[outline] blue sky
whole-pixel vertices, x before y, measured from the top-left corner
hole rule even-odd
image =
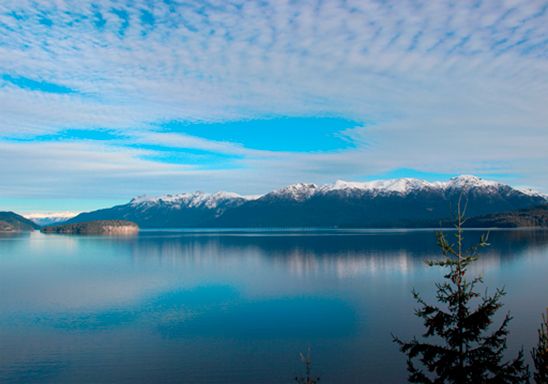
[[[548,107],[548,1],[372,1],[333,0],[325,1],[146,1],[142,0],[58,1],[4,0],[0,7],[0,208],[24,212],[86,210],[126,201],[135,195],[226,190],[253,195],[299,181],[326,183],[339,179],[358,180],[398,177],[418,177],[432,180],[467,173],[548,191]]]

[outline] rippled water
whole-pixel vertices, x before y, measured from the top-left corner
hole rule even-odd
[[[131,238],[61,236],[35,233],[0,237],[0,383],[290,383],[302,370],[298,353],[311,347],[314,372],[322,377],[322,383],[397,383],[405,380],[405,361],[391,340],[391,333],[406,337],[421,332],[420,322],[412,314],[415,306],[410,292],[413,287],[431,298],[432,282],[442,277],[439,269],[425,267],[423,260],[436,255],[434,232],[429,231],[186,231],[150,231]],[[513,313],[509,346],[513,352],[522,345],[529,348],[533,345],[542,312],[548,303],[548,231],[498,231],[491,234],[492,247],[484,254],[471,272],[483,274],[489,287],[506,286],[505,308]],[[471,231],[466,236],[477,237],[480,233]]]

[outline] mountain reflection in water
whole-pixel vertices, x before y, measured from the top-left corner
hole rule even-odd
[[[258,232],[251,233],[240,232],[206,233],[184,232],[157,237],[158,232],[149,232],[130,242],[131,256],[136,262],[151,262],[179,264],[214,264],[219,266],[234,262],[234,258],[248,262],[267,262],[298,275],[321,273],[332,273],[342,278],[363,275],[380,271],[408,272],[412,268],[423,267],[425,260],[434,259],[440,255],[436,245],[434,231],[381,231],[365,230],[341,231],[306,232],[297,234],[284,232]],[[474,268],[489,268],[511,260],[526,249],[547,247],[548,243],[548,231],[512,230],[510,231],[489,231],[489,240],[491,247],[485,249]],[[466,244],[473,244],[484,231],[475,230],[466,232]],[[446,231],[450,237],[452,231]]]

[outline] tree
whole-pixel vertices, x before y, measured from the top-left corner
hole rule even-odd
[[[419,304],[416,315],[422,319],[426,330],[421,339],[415,337],[408,342],[394,336],[394,340],[402,352],[407,355],[408,380],[412,383],[452,383],[456,384],[505,383],[527,383],[529,375],[528,368],[524,362],[523,350],[511,361],[503,362],[509,323],[512,319],[508,313],[495,331],[489,331],[494,314],[502,307],[501,299],[505,294],[504,289],[497,289],[493,295],[480,294],[477,289],[484,282],[480,276],[467,279],[468,266],[477,260],[480,249],[489,246],[487,234],[482,235],[478,243],[469,248],[464,249],[464,215],[459,201],[455,227],[455,242],[450,242],[443,232],[438,232],[436,236],[443,258],[426,262],[430,266],[438,266],[447,270],[443,282],[435,284],[437,304],[429,304],[413,289],[413,295]]]
[[[548,308],[547,310],[547,316],[543,316],[543,320],[540,327],[538,331],[538,336],[539,340],[536,348],[533,348],[532,355],[535,367],[534,379],[537,384],[548,384]]]
[[[311,366],[312,362],[310,349],[309,347],[307,354],[307,356],[300,352],[300,357],[302,362],[305,366],[305,376],[299,377],[295,377],[295,381],[299,384],[316,384],[320,381],[319,377],[312,376],[311,371]]]

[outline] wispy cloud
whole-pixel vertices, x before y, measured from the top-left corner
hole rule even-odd
[[[0,124],[1,145],[17,158],[49,155],[60,160],[48,170],[79,179],[66,164],[75,155],[74,165],[91,171],[83,172],[98,194],[102,182],[104,193],[129,194],[143,175],[158,178],[155,189],[204,188],[260,192],[296,180],[322,181],[339,177],[360,178],[404,168],[441,173],[497,173],[514,175],[515,181],[547,190],[548,109],[544,106],[548,97],[548,2],[539,0],[455,2],[387,1],[343,1],[305,2],[189,1],[62,1],[37,3],[29,0],[6,0],[0,4]],[[354,144],[346,148],[332,148],[310,134],[310,146],[318,151],[276,151],[274,147],[254,147],[253,142],[200,134],[198,129],[191,133],[158,131],[158,125],[171,120],[200,123],[288,117],[339,117],[364,123],[338,132]],[[3,193],[56,194],[61,188],[41,174],[45,168],[24,161],[9,169],[1,169],[2,176],[13,177]],[[166,152],[154,151],[153,145],[208,151],[232,155],[230,171],[221,165],[217,169],[178,157],[172,163],[161,161]],[[36,137],[74,130],[113,131],[111,140],[82,144],[86,137],[58,138],[57,148],[53,144],[4,141],[8,139]],[[166,172],[184,175],[185,183],[174,177],[161,179]],[[87,146],[81,157],[70,149],[80,145]],[[104,162],[93,159],[93,152],[106,156]],[[292,141],[290,130],[283,134]],[[72,193],[92,193],[82,189]]]

